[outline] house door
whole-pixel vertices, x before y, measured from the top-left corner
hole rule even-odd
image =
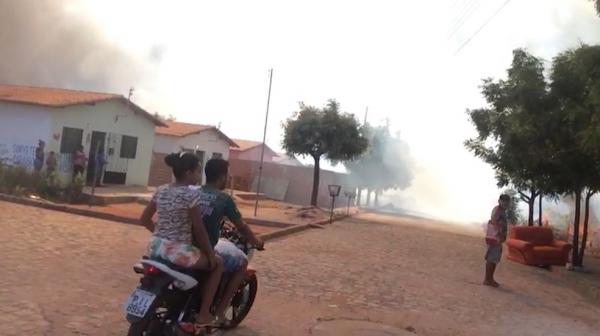
[[[104,151],[105,147],[106,137],[106,133],[102,132],[93,131],[92,134],[90,147],[90,151],[88,156],[87,175],[86,181],[90,184],[93,180],[95,171],[95,162],[96,152],[99,150]]]

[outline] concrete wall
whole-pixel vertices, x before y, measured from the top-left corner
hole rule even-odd
[[[311,196],[313,181],[313,167],[303,167],[284,165],[273,163],[265,162],[263,166],[263,181],[261,191],[273,198],[282,200],[290,203],[302,205],[309,205]],[[240,160],[230,159],[230,174],[234,180],[235,188],[240,190],[255,191],[256,179],[258,175],[259,166],[259,162],[244,160]],[[351,190],[354,188],[346,183],[346,175],[321,169],[320,179],[318,205],[327,208],[331,205],[331,199],[328,192],[328,184],[338,184],[342,185],[342,190],[338,202],[343,202],[346,200],[343,196],[344,190]],[[283,193],[283,197],[281,197],[281,186],[287,185],[287,189]],[[278,184],[277,186],[269,186],[269,183]]]
[[[39,139],[48,142],[51,136],[52,122],[52,108],[32,105],[18,104],[0,102],[0,142],[5,143],[10,143],[34,146],[37,146]]]
[[[53,136],[52,132],[53,120],[53,116],[56,108],[46,107],[28,104],[20,104],[0,102],[0,160],[10,164],[15,164],[33,171],[33,163],[35,154],[35,150],[38,145],[38,140],[44,140],[47,145],[45,149],[46,158],[50,150],[57,151],[50,146]],[[58,162],[57,171],[59,175],[66,181],[70,181],[68,177],[71,171],[71,155],[57,155]]]
[[[212,157],[214,153],[220,153],[225,160],[229,160],[229,143],[224,139],[214,130],[208,130],[183,137],[160,135],[156,135],[153,150],[154,151],[150,176],[149,185],[155,186],[171,182],[170,170],[166,170],[169,174],[165,174],[165,168],[167,168],[164,162],[164,157],[168,154],[183,150],[204,151],[204,164]],[[203,183],[205,178],[203,175]]]
[[[18,164],[32,170],[35,152],[35,148],[38,144],[38,140],[42,140],[48,143],[51,137],[52,113],[52,109],[47,107],[41,107],[32,105],[18,104],[0,102],[0,159],[11,164]]]
[[[84,150],[87,156],[90,151],[92,131],[107,132],[107,139],[110,133],[112,140],[117,139],[112,143],[105,144],[107,152],[114,145],[112,156],[109,152],[106,171],[126,172],[126,185],[147,185],[152,157],[152,147],[154,143],[154,124],[150,119],[129,109],[126,104],[118,101],[108,101],[95,104],[85,105],[78,105],[65,108],[56,108],[53,115],[52,130],[53,137],[49,143],[49,150],[60,151],[60,138],[64,127],[83,129],[83,141]],[[122,135],[138,137],[136,155],[134,159],[120,158],[120,139]]]

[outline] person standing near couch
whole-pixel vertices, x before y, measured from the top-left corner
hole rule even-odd
[[[504,194],[499,197],[498,204],[493,210],[487,226],[486,238],[485,239],[487,247],[485,258],[486,263],[484,285],[494,287],[500,287],[499,283],[495,281],[494,277],[497,266],[501,259],[502,255],[502,244],[506,241],[508,228],[508,218],[507,211],[511,200],[509,195]]]

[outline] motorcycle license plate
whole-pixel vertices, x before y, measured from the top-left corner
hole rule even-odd
[[[125,313],[138,317],[143,318],[150,307],[152,303],[155,299],[156,295],[152,293],[138,288],[131,294],[125,304]]]

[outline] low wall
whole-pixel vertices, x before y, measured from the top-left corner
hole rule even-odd
[[[261,182],[261,188],[260,192],[264,193],[271,198],[281,200],[290,203],[302,205],[309,205],[310,201],[313,183],[313,167],[304,167],[284,165],[268,162],[263,163],[263,178]],[[255,161],[232,159],[230,162],[230,174],[232,178],[235,189],[246,191],[256,191],[256,183],[258,175],[260,163]],[[353,190],[352,186],[346,183],[346,174],[338,173],[321,169],[319,190],[318,205],[326,208],[330,206],[331,200],[329,196],[328,187],[329,184],[337,184],[342,185],[342,190],[340,194],[339,202],[344,202],[343,190]]]

